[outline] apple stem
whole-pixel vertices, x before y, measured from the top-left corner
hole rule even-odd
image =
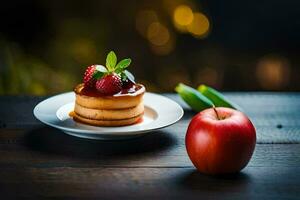
[[[222,120],[221,119],[218,114],[217,110],[215,106],[213,106],[213,108],[217,117],[218,120]]]

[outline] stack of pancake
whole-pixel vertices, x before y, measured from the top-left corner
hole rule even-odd
[[[142,118],[144,111],[143,96],[145,92],[145,86],[138,84],[136,88],[138,88],[132,92],[119,93],[115,95],[109,96],[102,96],[95,92],[87,92],[85,89],[83,84],[79,84],[74,90],[76,94],[76,98],[73,119],[77,121],[92,125],[99,126],[121,126],[133,124],[138,122]]]

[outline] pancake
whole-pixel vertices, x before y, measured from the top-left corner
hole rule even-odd
[[[76,96],[73,118],[76,121],[91,125],[98,126],[121,126],[128,125],[136,123],[141,120],[144,112],[143,96],[145,92],[145,87],[140,84],[135,84],[128,88],[123,89],[118,93],[114,95],[106,96],[100,93],[95,89],[88,88],[84,87],[84,84],[80,84],[75,87],[74,91]]]
[[[99,126],[111,127],[122,126],[134,124],[139,122],[142,118],[143,114],[136,116],[132,118],[127,119],[115,120],[98,120],[85,118],[81,116],[77,115],[79,114],[74,113],[73,119],[76,121],[90,125]]]
[[[143,95],[145,91],[145,87],[141,84],[137,84],[132,88],[127,89],[123,89],[120,93],[110,96],[104,96],[97,92],[93,89],[85,88],[83,84],[79,84],[79,85],[75,87],[74,91],[76,95],[76,104],[78,104],[82,106],[87,108],[100,109],[122,109],[134,107],[141,103],[143,100]]]
[[[89,119],[104,120],[118,120],[131,118],[140,115],[144,112],[144,106],[142,102],[135,106],[130,108],[118,109],[114,109],[110,110],[106,109],[97,109],[87,108],[80,105],[79,104],[75,104],[74,112],[81,116]]]

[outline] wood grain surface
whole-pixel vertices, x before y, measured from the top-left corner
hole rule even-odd
[[[43,125],[33,118],[32,109],[43,97],[0,97],[0,199],[34,198],[39,199],[299,199],[300,189],[300,158],[299,127],[300,95],[296,93],[290,94],[264,93],[229,93],[229,97],[239,103],[251,118],[257,120],[255,123],[262,135],[259,142],[256,146],[255,152],[248,166],[239,174],[223,176],[208,176],[197,172],[188,158],[185,150],[184,139],[188,122],[195,113],[189,110],[175,95],[166,94],[180,103],[185,109],[185,117],[175,125],[151,133],[143,137],[125,141],[99,141],[76,138],[65,134],[55,129]],[[270,108],[265,112],[263,106],[267,102]],[[277,130],[273,136],[271,130]],[[276,135],[285,135],[280,137]]]

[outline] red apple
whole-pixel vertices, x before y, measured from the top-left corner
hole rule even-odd
[[[211,108],[203,111],[194,116],[189,125],[185,139],[187,152],[193,164],[200,172],[208,174],[215,174],[234,173],[239,171],[245,167],[249,161],[255,148],[256,140],[256,132],[254,126],[246,115],[239,111],[229,108],[220,107],[216,108]]]

